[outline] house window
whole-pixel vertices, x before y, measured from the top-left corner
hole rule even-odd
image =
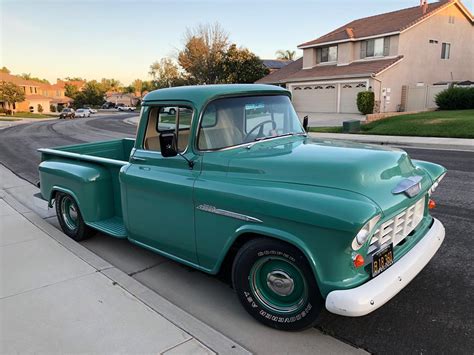
[[[37,92],[37,88],[35,86],[34,89],[35,95]]]
[[[453,24],[454,24],[455,20],[455,17],[453,16],[449,16],[448,21],[448,23]]]
[[[442,43],[441,58],[442,59],[449,59],[450,57],[450,43]]]
[[[33,93],[33,87],[30,86],[29,89],[30,89],[30,93]]]
[[[377,57],[388,56],[390,53],[390,37],[386,37],[384,38],[380,38],[368,40],[361,43],[361,53],[360,58],[372,57]]]
[[[337,61],[338,53],[338,47],[336,46],[331,46],[327,47],[317,48],[317,63],[320,63],[333,62]]]

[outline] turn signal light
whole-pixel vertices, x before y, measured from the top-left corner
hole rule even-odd
[[[428,205],[429,209],[434,209],[436,206],[436,204],[434,200],[430,199]]]
[[[358,268],[364,265],[365,262],[363,256],[359,254],[356,254],[354,258],[353,257],[353,262],[355,267]]]

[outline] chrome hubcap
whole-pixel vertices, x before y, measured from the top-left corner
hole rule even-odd
[[[273,271],[267,274],[267,285],[272,291],[278,295],[283,296],[288,296],[293,292],[294,288],[294,281],[288,274],[283,271]]]

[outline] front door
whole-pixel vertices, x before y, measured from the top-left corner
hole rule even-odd
[[[121,182],[125,188],[126,210],[125,222],[131,239],[136,242],[151,248],[193,263],[197,263],[195,240],[193,194],[194,182],[199,174],[201,165],[198,159],[191,170],[186,160],[180,155],[164,158],[160,152],[159,134],[163,132],[176,132],[178,151],[189,159],[193,159],[193,154],[187,152],[193,111],[190,107],[180,106],[158,106],[147,108],[144,115],[148,112],[148,122],[143,142],[137,142],[137,148],[131,158],[131,164],[121,178]]]

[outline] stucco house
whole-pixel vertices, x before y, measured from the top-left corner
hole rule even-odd
[[[407,110],[407,103],[417,90],[422,94],[417,94],[423,102],[419,103],[420,108],[429,108],[435,105],[433,98],[437,88],[434,83],[474,80],[474,23],[473,16],[459,0],[444,0],[428,4],[422,0],[418,6],[355,20],[313,40],[301,44],[297,47],[303,50],[303,57],[258,81],[257,82],[285,86],[292,92],[294,105],[300,115],[323,112],[328,113],[357,113],[356,96],[359,91],[372,90],[375,94],[376,112],[386,112]]]
[[[21,88],[25,95],[25,100],[11,105],[5,102],[0,102],[0,106],[6,109],[10,109],[16,112],[38,112],[38,105],[42,105],[43,113],[49,113],[51,104],[57,108],[59,105],[66,106],[70,104],[73,100],[65,95],[64,88],[57,84],[48,84],[32,80],[27,80],[20,77],[3,72],[0,72],[0,86],[2,82],[10,82],[15,84]]]

